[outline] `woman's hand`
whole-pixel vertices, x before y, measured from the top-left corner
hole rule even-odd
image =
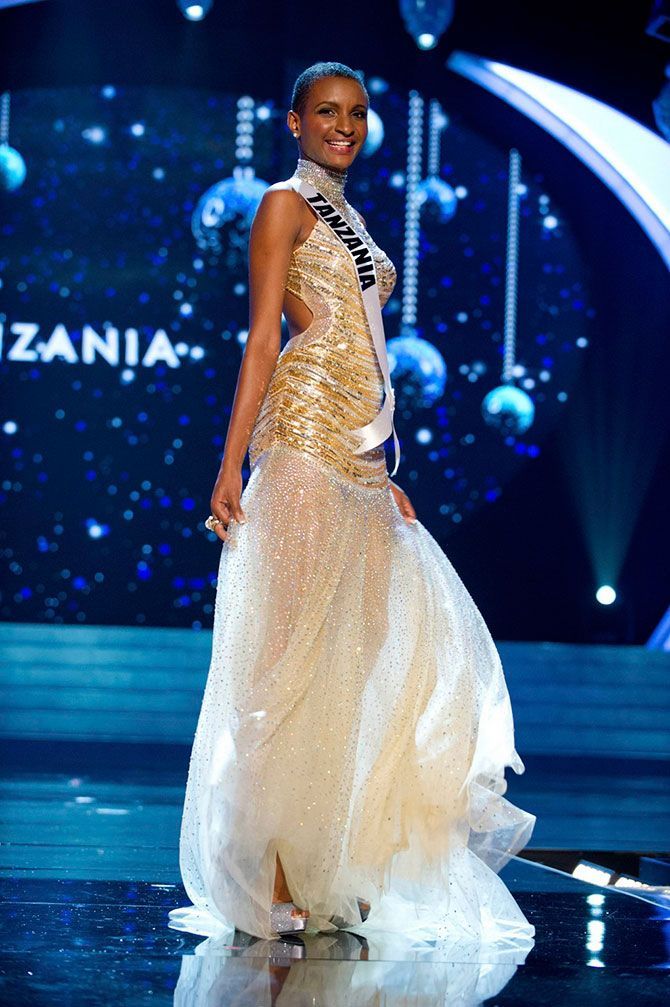
[[[416,513],[409,498],[403,490],[389,479],[390,488],[397,506],[406,522],[411,524],[416,521]]]
[[[242,491],[242,477],[241,472],[238,468],[229,469],[222,467],[220,471],[213,489],[210,504],[211,513],[223,523],[214,526],[215,533],[222,541],[226,540],[229,521],[233,518],[243,524],[246,520],[246,516],[242,510],[240,503],[240,499]]]

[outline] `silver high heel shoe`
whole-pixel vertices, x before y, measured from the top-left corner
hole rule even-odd
[[[293,902],[273,902],[270,915],[270,919],[271,929],[278,934],[286,934],[305,931],[309,917],[301,916],[293,916],[292,911],[297,908]]]
[[[370,912],[370,903],[357,897],[357,902],[361,918],[361,922],[365,922]],[[331,922],[340,929],[344,929],[353,924],[348,924],[341,916],[333,916],[329,918]]]

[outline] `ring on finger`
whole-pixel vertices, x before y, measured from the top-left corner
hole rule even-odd
[[[205,526],[208,530],[213,531],[215,530],[215,526],[219,524],[223,524],[222,520],[210,514],[205,522]]]

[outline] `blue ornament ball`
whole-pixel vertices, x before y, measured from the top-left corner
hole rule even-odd
[[[7,191],[15,191],[22,185],[26,177],[27,172],[24,160],[20,153],[15,149],[6,144],[0,145],[0,189]]]
[[[443,357],[433,344],[426,340],[412,335],[402,335],[388,341],[387,348],[390,369],[393,379],[397,405],[401,409],[428,408],[443,396],[447,377],[447,368]]]
[[[379,115],[374,110],[370,109],[367,116],[368,132],[365,142],[362,148],[361,152],[364,157],[368,157],[374,154],[380,147],[384,138],[384,125]]]
[[[457,210],[458,200],[452,187],[436,176],[430,176],[418,184],[417,189],[418,202],[421,208],[425,205],[434,208],[441,222],[445,223],[452,219]]]
[[[246,233],[250,229],[255,213],[268,184],[254,176],[253,169],[237,167],[234,172],[233,176],[226,178],[210,187],[199,199],[192,216],[192,232],[200,249],[221,252],[224,244],[221,233],[228,225],[235,225]]]
[[[666,81],[663,85],[656,99],[653,101],[652,106],[656,123],[659,130],[666,140],[670,143],[670,81]]]
[[[533,423],[535,411],[534,403],[528,394],[514,385],[509,384],[496,387],[487,394],[482,403],[482,415],[487,424],[504,432],[518,435],[526,432]]]

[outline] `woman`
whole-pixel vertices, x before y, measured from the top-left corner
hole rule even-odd
[[[395,267],[367,233],[365,221],[344,198],[347,173],[367,137],[368,96],[358,74],[340,63],[317,63],[296,80],[287,123],[298,144],[298,164],[291,179],[271,185],[262,198],[249,236],[250,327],[208,525],[223,542],[217,587],[211,664],[191,756],[180,839],[180,871],[193,906],[171,911],[171,925],[209,936],[232,926],[262,938],[299,930],[389,929],[411,934],[532,935],[530,927],[496,871],[527,842],[535,819],[504,800],[504,767],[524,768],[514,748],[510,703],[498,654],[480,613],[444,553],[420,522],[406,493],[388,477],[383,442],[393,432],[393,401],[379,312],[396,283]],[[241,467],[248,448],[252,472],[243,493]],[[280,354],[281,313],[286,317],[291,337]]]

